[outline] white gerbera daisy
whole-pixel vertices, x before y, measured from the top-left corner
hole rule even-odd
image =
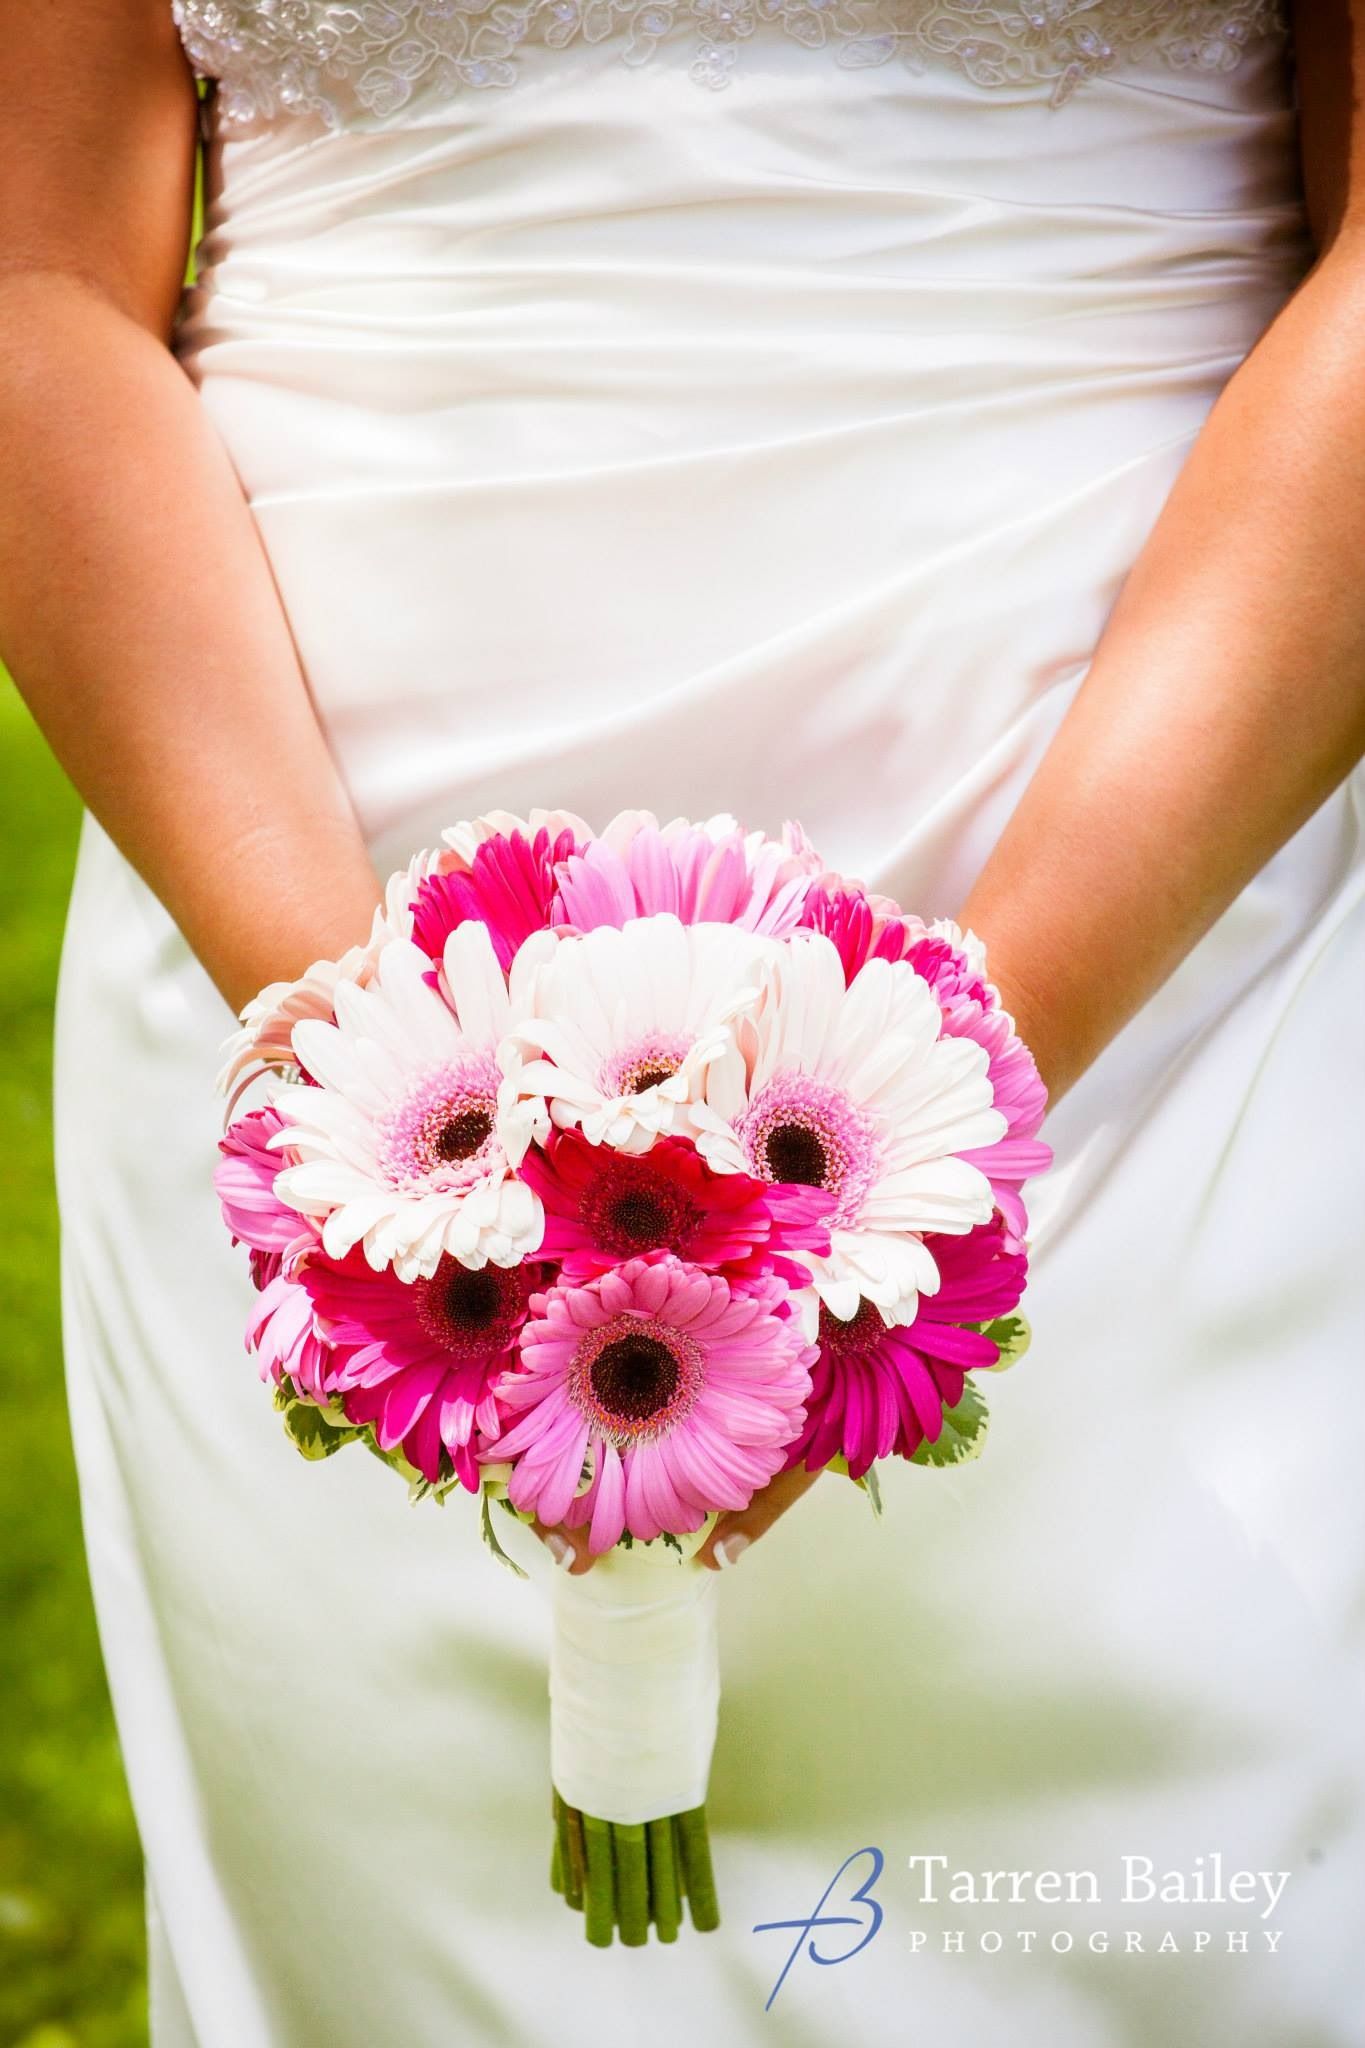
[[[566,938],[539,933],[527,941],[511,965],[511,989],[518,1020],[502,1054],[510,1088],[521,1102],[540,1102],[555,1126],[580,1128],[588,1141],[632,1153],[647,1151],[660,1136],[691,1132],[690,1105],[697,1101],[706,1067],[733,1045],[731,1022],[758,994],[760,965],[774,949],[772,942],[721,923],[684,926],[674,915],[662,913]]]
[[[470,1268],[513,1265],[536,1249],[543,1233],[543,1212],[530,1187],[512,1177],[499,1108],[498,1044],[513,1020],[507,987],[485,927],[471,920],[449,935],[441,975],[449,1001],[433,986],[430,963],[416,946],[399,939],[382,948],[370,986],[341,985],[335,989],[336,1022],[303,1021],[293,1031],[294,1054],[317,1085],[287,1087],[275,1099],[285,1125],[272,1141],[289,1159],[275,1182],[279,1197],[302,1213],[322,1220],[323,1249],[338,1259],[360,1243],[372,1268],[392,1267],[404,1281],[431,1276],[446,1252]]]
[[[822,1186],[834,1197],[829,1255],[804,1254],[819,1296],[834,1315],[847,1321],[867,1299],[897,1323],[913,1320],[919,1293],[937,1292],[938,1272],[921,1232],[961,1233],[990,1218],[994,1199],[986,1175],[959,1154],[991,1144],[1005,1133],[1005,1118],[993,1105],[986,1052],[973,1041],[939,1037],[940,1011],[928,984],[907,964],[873,959],[847,987],[838,951],[822,934],[794,936],[769,966],[757,1012],[739,1028],[733,1047],[706,1067],[702,1104],[694,1111],[698,1146],[711,1167],[771,1181]]]

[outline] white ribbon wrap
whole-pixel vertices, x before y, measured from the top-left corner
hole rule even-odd
[[[564,1800],[583,1813],[618,1824],[638,1823],[692,1810],[705,1800],[718,1717],[717,1575],[692,1561],[705,1531],[685,1541],[686,1557],[660,1542],[607,1552],[581,1577],[557,1571],[550,1576],[552,1631],[550,1670],[552,1781]]]

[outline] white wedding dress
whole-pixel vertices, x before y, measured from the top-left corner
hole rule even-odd
[[[69,1376],[92,1581],[147,1866],[155,2048],[678,2048],[916,2040],[973,2048],[1357,2048],[1365,2037],[1362,1446],[1361,797],[1343,787],[1272,863],[1050,1121],[1058,1167],[1037,1193],[1032,1355],[996,1383],[987,1455],[959,1473],[891,1472],[884,1520],[831,1478],[722,1584],[725,1692],[711,1803],[725,1926],[667,1948],[596,1953],[548,1884],[544,1607],[482,1549],[471,1503],[411,1509],[393,1476],[356,1451],[314,1468],[296,1458],[241,1346],[251,1290],[209,1188],[222,1107],[211,1087],[229,1016],[163,912],[92,823],[86,826],[62,972],[57,1097]],[[928,914],[955,910],[1059,721],[1121,584],[1212,401],[1306,268],[1284,50],[1267,6],[1048,0],[496,0],[178,0],[191,59],[223,80],[210,120],[208,229],[176,344],[248,493],[315,700],[385,872],[460,816],[541,805],[800,820],[830,861]],[[764,2014],[793,1937],[750,1929],[810,1912],[843,1857],[867,1843],[885,1851],[881,1933],[840,1968],[800,1959]],[[1094,1870],[1101,1904],[926,1904],[910,1857],[981,1871]],[[1184,1871],[1289,1871],[1279,1906],[1123,1902],[1123,1855]]]

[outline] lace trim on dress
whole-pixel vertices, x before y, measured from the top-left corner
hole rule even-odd
[[[449,97],[464,89],[506,88],[516,82],[522,46],[617,40],[626,65],[642,66],[667,39],[693,38],[692,79],[713,90],[727,85],[745,40],[774,28],[807,47],[828,49],[846,69],[879,66],[899,55],[913,70],[947,64],[981,87],[1046,85],[1059,106],[1083,83],[1126,62],[1157,55],[1174,68],[1230,70],[1254,40],[1284,31],[1278,0],[1017,0],[1014,5],[975,0],[393,0],[172,0],[173,15],[195,70],[218,81],[217,118],[233,127],[283,115],[312,115],[334,129],[353,112],[388,121],[417,99]]]

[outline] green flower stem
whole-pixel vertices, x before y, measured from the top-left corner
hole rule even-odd
[[[650,1917],[648,1883],[648,1869],[645,1828],[643,1824],[613,1824],[611,1829],[616,1883],[617,1913],[622,1943],[627,1946],[640,1946],[647,1942]]]
[[[586,1939],[597,1947],[611,1946],[618,1927],[623,1945],[644,1946],[652,1922],[659,1940],[668,1944],[678,1939],[685,1900],[697,1931],[711,1931],[721,1924],[704,1806],[680,1815],[634,1825],[609,1823],[571,1808],[556,1791],[553,1798],[554,1830],[550,1882],[570,1906],[584,1910]]]
[[[683,1876],[692,1922],[697,1931],[712,1931],[721,1924],[704,1805],[676,1817],[675,1823]]]
[[[576,1909],[582,1910],[584,1902],[585,1855],[580,1816],[566,1804],[556,1790],[554,1794],[554,1814],[563,1892],[567,1904]]]
[[[651,1914],[660,1942],[671,1942],[677,1939],[681,1918],[681,1901],[671,1820],[663,1819],[649,1822],[647,1832]]]
[[[612,1944],[616,1912],[612,1841],[610,1824],[585,1814],[581,1819],[586,1852],[585,1921],[586,1938],[592,1945],[604,1947]]]

